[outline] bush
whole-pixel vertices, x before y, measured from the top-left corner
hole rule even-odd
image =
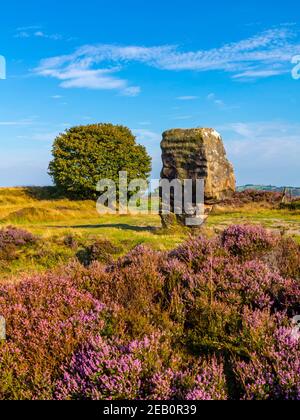
[[[0,287],[0,309],[7,322],[7,342],[0,342],[0,398],[5,399],[155,399],[201,400],[244,399],[287,399],[296,400],[300,398],[300,374],[299,341],[294,333],[291,318],[300,313],[300,284],[296,268],[300,249],[292,241],[271,235],[261,227],[232,227],[216,238],[191,237],[185,244],[168,254],[140,246],[125,256],[107,265],[96,261],[87,266],[74,262],[54,272],[23,279],[20,283]]]
[[[277,250],[274,256],[274,265],[277,266],[282,276],[287,277],[300,279],[300,245],[296,243],[290,238],[282,238],[280,242]]]
[[[282,203],[280,207],[283,209],[287,209],[293,211],[299,211],[300,209],[300,203],[299,199],[293,199],[295,200],[290,203]]]
[[[234,225],[236,226],[231,226],[224,231],[221,238],[223,247],[229,251],[233,255],[241,257],[251,258],[270,250],[276,245],[278,238],[274,235],[270,233],[260,226]]]
[[[73,250],[76,250],[78,247],[79,246],[77,238],[73,235],[71,233],[64,238],[64,245],[69,248]]]
[[[54,158],[49,167],[49,172],[59,190],[67,196],[76,199],[95,199],[97,196],[96,187],[98,182],[102,179],[109,179],[115,181],[118,186],[119,171],[128,171],[128,181],[139,178],[147,179],[151,170],[151,160],[144,147],[136,144],[135,137],[128,128],[121,126],[116,126],[109,124],[96,124],[94,125],[82,126],[71,128],[56,138],[53,148],[53,156]]]
[[[300,345],[300,341],[293,338],[290,329],[284,327],[280,327],[275,331],[271,345],[266,347],[264,352],[252,354],[250,363],[244,362],[238,362],[236,366],[236,371],[243,386],[244,395],[242,399],[251,400],[300,400],[300,361],[299,357]]]
[[[72,278],[64,273],[51,273],[24,280],[18,285],[8,285],[0,287],[0,302],[1,314],[7,321],[7,341],[0,344],[0,399],[48,399],[52,397],[53,386],[59,374],[59,370],[66,357],[70,356],[77,346],[86,340],[92,332],[98,333],[103,327],[102,315],[105,307],[87,292],[80,289],[80,281],[76,284]]]
[[[224,200],[223,205],[228,206],[240,207],[244,205],[255,203],[268,204],[278,207],[281,203],[283,194],[279,192],[264,191],[254,190],[249,189],[241,192],[235,192],[232,197],[228,198],[229,199]]]
[[[25,246],[29,244],[33,244],[37,239],[30,233],[24,230],[13,227],[8,227],[0,230],[0,260],[11,260],[15,258],[17,249]]]
[[[200,400],[227,399],[226,382],[222,365],[213,358],[207,362],[195,364],[194,369],[190,370],[186,367],[181,371],[177,371],[174,367],[182,362],[175,359],[169,343],[162,342],[162,336],[154,335],[139,341],[133,341],[128,344],[122,340],[108,341],[99,336],[92,339],[77,352],[73,356],[70,363],[65,366],[63,372],[64,379],[57,383],[56,398],[61,400],[168,400],[173,399]]]
[[[115,255],[120,254],[122,250],[121,248],[117,247],[108,240],[99,240],[94,243],[78,253],[77,256],[82,264],[88,266],[96,261],[104,263],[112,263],[113,261],[112,257]]]

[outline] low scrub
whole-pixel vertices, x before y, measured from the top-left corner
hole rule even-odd
[[[93,260],[85,266],[75,261],[55,271],[31,278],[24,278],[19,285],[0,286],[0,311],[7,321],[7,341],[0,344],[0,399],[48,399],[71,400],[123,399],[186,400],[300,400],[300,343],[292,318],[300,313],[300,282],[299,269],[300,247],[291,240],[253,226],[232,226],[216,238],[208,239],[202,236],[193,236],[185,243],[171,252],[158,252],[140,245],[123,258],[105,263]]]
[[[0,260],[6,260],[10,261],[16,257],[17,250],[26,246],[32,244],[36,242],[36,238],[30,233],[24,230],[13,227],[8,227],[0,230]]]
[[[234,193],[232,197],[224,201],[223,204],[228,206],[239,207],[249,204],[254,204],[252,203],[261,204],[267,204],[279,206],[282,200],[283,194],[279,192],[273,192],[254,190],[249,189],[242,192],[238,192]]]
[[[122,248],[116,246],[107,240],[99,240],[86,247],[82,250],[78,252],[77,256],[80,262],[86,266],[90,265],[96,261],[104,263],[109,263],[113,261],[113,257],[121,253],[122,252]]]

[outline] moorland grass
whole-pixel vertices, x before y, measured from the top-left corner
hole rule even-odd
[[[18,258],[8,264],[0,262],[0,272],[3,280],[16,277],[20,274],[48,269],[64,263],[77,256],[76,254],[97,241],[109,241],[122,251],[115,257],[125,254],[138,245],[147,245],[156,250],[164,251],[173,249],[187,239],[191,231],[180,227],[167,231],[162,229],[159,216],[155,215],[98,215],[94,201],[72,201],[60,196],[53,187],[36,188],[0,188],[0,227],[16,226],[27,230],[40,238],[40,244],[21,250],[18,254]],[[267,228],[292,236],[300,243],[300,211],[270,205],[270,203],[248,203],[240,207],[216,207],[211,214],[205,226],[205,232],[212,236],[230,225],[243,223],[260,224]],[[73,236],[78,245],[75,250],[65,244],[65,238]]]

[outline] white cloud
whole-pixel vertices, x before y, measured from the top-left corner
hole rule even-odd
[[[51,132],[35,132],[31,134],[23,135],[16,136],[17,139],[22,140],[30,141],[45,142],[53,142],[53,141],[57,136],[59,133],[59,131],[55,131]],[[62,127],[65,128],[65,125]]]
[[[64,88],[79,88],[117,90],[126,95],[135,96],[139,94],[140,90],[139,86],[132,86],[127,80],[117,76],[123,66],[132,63],[139,63],[162,70],[177,71],[223,71],[228,73],[236,80],[245,80],[278,76],[291,70],[291,58],[300,52],[300,43],[297,32],[290,26],[280,26],[266,31],[247,39],[227,44],[219,48],[185,52],[180,50],[179,47],[170,45],[149,47],[138,46],[98,45],[87,45],[79,48],[73,53],[42,60],[34,72],[42,76],[55,78],[60,81],[60,86]],[[34,31],[35,36],[48,37],[42,30]],[[186,100],[197,99],[192,96],[182,96],[177,99]]]
[[[132,130],[134,134],[137,138],[137,140],[145,145],[149,145],[149,143],[151,143],[155,145],[160,145],[161,139],[161,134],[159,134],[150,130],[144,129],[136,129]]]
[[[160,179],[160,173],[162,165],[161,158],[161,150],[160,145],[162,138],[161,134],[150,130],[144,129],[134,129],[133,132],[137,139],[138,143],[146,147],[147,151],[151,155],[152,159],[152,179]]]
[[[254,122],[250,123],[240,122],[218,127],[219,131],[223,132],[227,150],[230,158],[234,164],[238,177],[239,183],[256,183],[286,185],[300,184],[300,179],[299,175],[300,169],[299,161],[300,149],[300,124],[290,124],[282,122],[266,121],[268,122]]]
[[[36,133],[29,137],[30,140],[42,142],[53,142],[55,138],[56,138],[59,133],[57,132],[46,132],[42,133]]]
[[[29,26],[21,27],[17,28],[16,32],[14,36],[16,38],[24,39],[27,38],[34,38],[32,37],[39,38],[43,38],[53,40],[62,40],[63,38],[61,35],[57,34],[50,34],[43,31],[41,26],[35,25],[37,26]]]
[[[285,69],[277,70],[273,69],[275,70],[251,70],[240,73],[233,76],[234,79],[249,79],[268,78],[274,76],[278,76],[287,73],[291,72],[290,71],[289,69]]]
[[[176,100],[185,101],[191,101],[199,99],[199,97],[197,96],[181,96],[176,98],[178,99]]]
[[[42,76],[55,78],[60,81],[60,87],[68,89],[71,88],[82,88],[98,90],[119,90],[124,96],[137,96],[140,92],[140,87],[136,86],[130,86],[127,80],[119,78],[115,75],[119,70],[119,68],[99,69],[94,69],[90,68],[91,60],[92,58],[85,57],[78,61],[74,56],[72,59],[65,59],[62,57],[55,57],[57,58],[43,60],[35,71],[38,74]]]
[[[62,38],[62,36],[58,34],[48,34],[42,31],[37,31],[32,34],[36,37],[41,38],[43,38],[55,40],[61,40]]]
[[[141,90],[142,89],[138,86],[131,86],[126,88],[122,91],[122,95],[132,97],[138,96],[140,94]]]
[[[28,32],[24,31],[21,31],[17,33],[17,35],[16,33],[14,37],[17,38],[21,38],[19,39],[26,38],[30,38],[30,34]]]
[[[31,119],[21,119],[23,120],[7,121],[0,121],[0,126],[24,126],[31,125],[35,122]]]
[[[145,126],[150,126],[151,124],[151,122],[149,121],[142,121],[138,123],[140,124],[138,125]]]
[[[181,116],[177,116],[171,118],[174,120],[181,121],[188,120],[193,118],[193,115],[185,115]]]
[[[53,75],[58,78],[61,82],[60,86],[63,88],[77,88],[100,89],[121,89],[126,88],[126,83],[124,80],[111,76],[116,71],[103,69],[99,70],[92,70],[70,69],[69,71],[58,73],[60,72],[54,72],[49,71],[44,73],[44,75],[52,76]]]
[[[208,95],[207,99],[212,102],[216,105],[221,106],[221,107],[225,105],[223,100],[219,99],[216,95],[217,94],[212,93]]]

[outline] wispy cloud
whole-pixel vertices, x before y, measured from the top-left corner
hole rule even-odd
[[[138,96],[141,92],[141,88],[138,86],[128,86],[130,87],[125,87],[121,92],[122,95],[125,96],[133,97]]]
[[[139,125],[144,126],[150,126],[151,124],[151,122],[149,121],[142,121],[138,123]]]
[[[219,99],[216,95],[217,94],[211,93],[207,96],[207,99],[212,102],[216,105],[220,106],[224,106],[225,105],[223,100]]]
[[[132,130],[137,139],[138,143],[146,147],[148,151],[152,158],[152,179],[160,179],[161,163],[161,150],[160,145],[162,138],[161,134],[151,130],[138,128]]]
[[[237,74],[232,77],[235,79],[249,79],[268,78],[274,76],[278,76],[290,72],[289,68],[283,68],[276,70],[277,69],[269,70],[250,70]]]
[[[33,141],[40,142],[53,142],[53,141],[59,133],[58,131],[54,132],[55,131],[51,132],[38,132],[28,135],[17,136],[18,139],[23,140]]]
[[[264,122],[239,122],[228,124],[224,126],[217,127],[219,131],[223,133],[230,158],[233,161],[240,183],[263,183],[283,185],[293,184],[295,179],[299,179],[299,161],[298,157],[300,154],[300,124],[294,124],[277,121],[268,121]],[[252,179],[249,178],[249,174],[252,174]]]
[[[42,76],[55,78],[60,81],[60,86],[64,88],[79,88],[117,90],[126,95],[135,96],[140,93],[140,87],[132,85],[129,81],[118,76],[122,69],[132,63],[139,63],[162,70],[175,71],[222,71],[228,73],[234,80],[245,80],[263,78],[280,75],[290,71],[291,58],[300,52],[300,42],[297,31],[292,26],[282,26],[266,31],[244,40],[227,44],[221,47],[208,50],[188,51],[182,51],[178,46],[170,45],[149,47],[137,46],[97,45],[87,45],[77,49],[74,53],[42,60],[34,72]],[[183,96],[177,99],[186,100],[197,99],[193,96]]]
[[[29,38],[37,31],[41,30],[41,26],[36,25],[34,26],[25,26],[17,28],[14,35],[15,38]]]
[[[49,33],[45,32],[41,26],[36,25],[36,26],[19,27],[16,31],[14,37],[22,39],[31,38],[35,37],[36,38],[43,38],[53,40],[61,40],[63,39],[62,35],[58,34]]]
[[[188,120],[193,118],[193,115],[181,115],[183,116],[178,116],[172,117],[173,120],[180,121]]]
[[[134,129],[133,132],[139,141],[148,144],[150,143],[160,145],[161,139],[161,134],[154,132],[150,130],[144,129]]]
[[[122,95],[129,96],[137,96],[140,92],[140,87],[136,86],[131,86],[127,80],[121,78],[116,75],[120,69],[118,68],[120,67],[96,69],[91,68],[93,63],[93,59],[87,55],[83,55],[81,59],[77,59],[76,55],[72,56],[58,57],[55,58],[43,60],[35,71],[35,73],[42,76],[55,78],[60,81],[60,87],[67,89],[72,88],[82,88],[98,90],[116,90],[120,91]]]
[[[220,98],[214,93],[210,93],[207,97],[207,100],[216,106],[219,110],[224,111],[230,111],[235,110],[240,108],[240,106],[238,105],[227,104],[224,100]]]
[[[199,97],[197,96],[179,96],[181,97],[177,97],[176,99],[182,101],[191,101],[199,99]]]
[[[13,126],[26,126],[34,124],[34,120],[32,119],[20,119],[22,120],[6,121],[0,121],[0,126],[8,126],[12,127]]]

